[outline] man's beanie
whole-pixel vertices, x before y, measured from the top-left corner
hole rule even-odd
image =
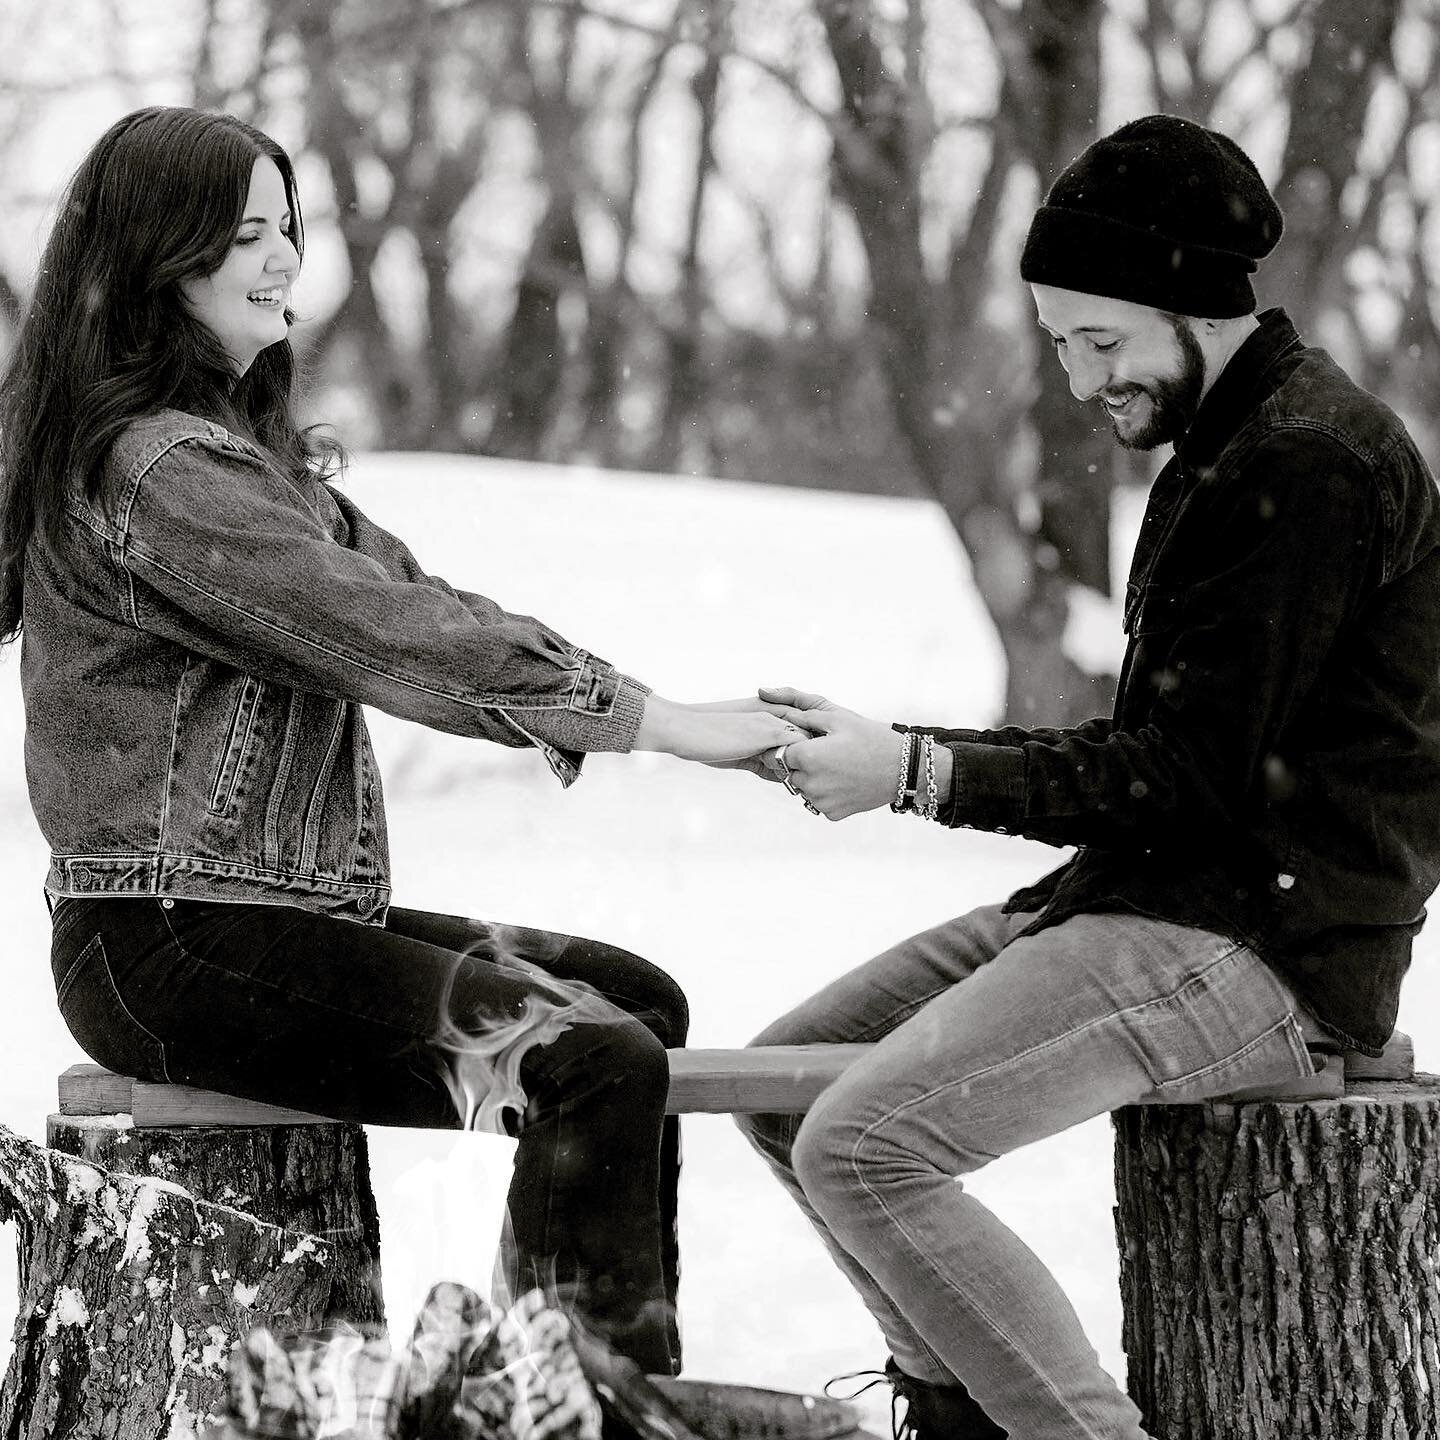
[[[1251,313],[1257,305],[1249,277],[1278,241],[1284,224],[1281,213],[1252,162],[1233,141],[1196,123],[1172,116],[1152,115],[1130,122],[1092,144],[1059,175],[1033,220],[1021,258],[1024,281],[1126,300],[1198,318],[1229,318]]]

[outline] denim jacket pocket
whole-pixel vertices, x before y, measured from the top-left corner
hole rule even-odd
[[[70,1034],[93,1061],[115,1072],[144,1080],[169,1083],[164,1044],[140,1023],[119,993],[104,947],[103,937],[96,934],[63,970],[57,965],[57,1003]]]
[[[243,678],[217,768],[210,804],[211,813],[222,814],[229,810],[239,780],[242,775],[265,683],[252,675]]]

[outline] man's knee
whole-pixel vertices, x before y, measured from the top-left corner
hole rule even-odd
[[[937,1128],[937,1116],[922,1116],[908,1108],[880,1105],[862,1095],[847,1095],[834,1089],[823,1094],[801,1125],[792,1147],[792,1165],[807,1195],[823,1212],[828,1198],[852,1196],[858,1192],[877,1192],[904,1181],[954,1181],[958,1176],[978,1170],[997,1156],[967,1138],[964,1112],[944,1117],[943,1128]]]
[[[864,1163],[861,1152],[866,1130],[855,1107],[842,1101],[833,1087],[822,1095],[803,1118],[791,1146],[791,1164],[808,1198],[823,1214],[829,1197],[850,1194],[862,1183]]]
[[[740,1133],[762,1156],[783,1166],[789,1166],[795,1134],[802,1117],[791,1114],[767,1113],[735,1113],[732,1118]]]

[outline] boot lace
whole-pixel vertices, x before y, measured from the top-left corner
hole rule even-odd
[[[920,1440],[919,1433],[910,1418],[913,1393],[906,1376],[891,1360],[883,1370],[864,1369],[835,1376],[824,1384],[823,1392],[827,1397],[851,1402],[882,1383],[891,1386],[891,1424],[892,1440]],[[835,1392],[831,1387],[858,1380],[866,1381],[845,1393]],[[904,1414],[900,1414],[899,1405],[903,1399],[905,1406]]]

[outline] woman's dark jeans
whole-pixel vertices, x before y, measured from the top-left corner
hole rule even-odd
[[[678,1123],[663,1116],[669,1077],[664,1050],[685,1043],[689,1015],[681,989],[662,971],[628,952],[585,939],[391,907],[384,929],[285,906],[124,897],[62,900],[54,907],[52,959],[61,1014],[85,1053],[109,1069],[141,1079],[188,1084],[360,1123],[455,1128],[462,1122],[447,1084],[446,1028],[477,1034],[525,1014],[527,1001],[556,997],[534,967],[557,979],[581,982],[609,1003],[589,1002],[590,1017],[526,1052],[518,1070],[527,1101],[523,1113],[504,1111],[505,1128],[519,1138],[509,1198],[511,1286],[549,1285],[648,1372],[678,1372],[676,1198],[679,1163]]]

